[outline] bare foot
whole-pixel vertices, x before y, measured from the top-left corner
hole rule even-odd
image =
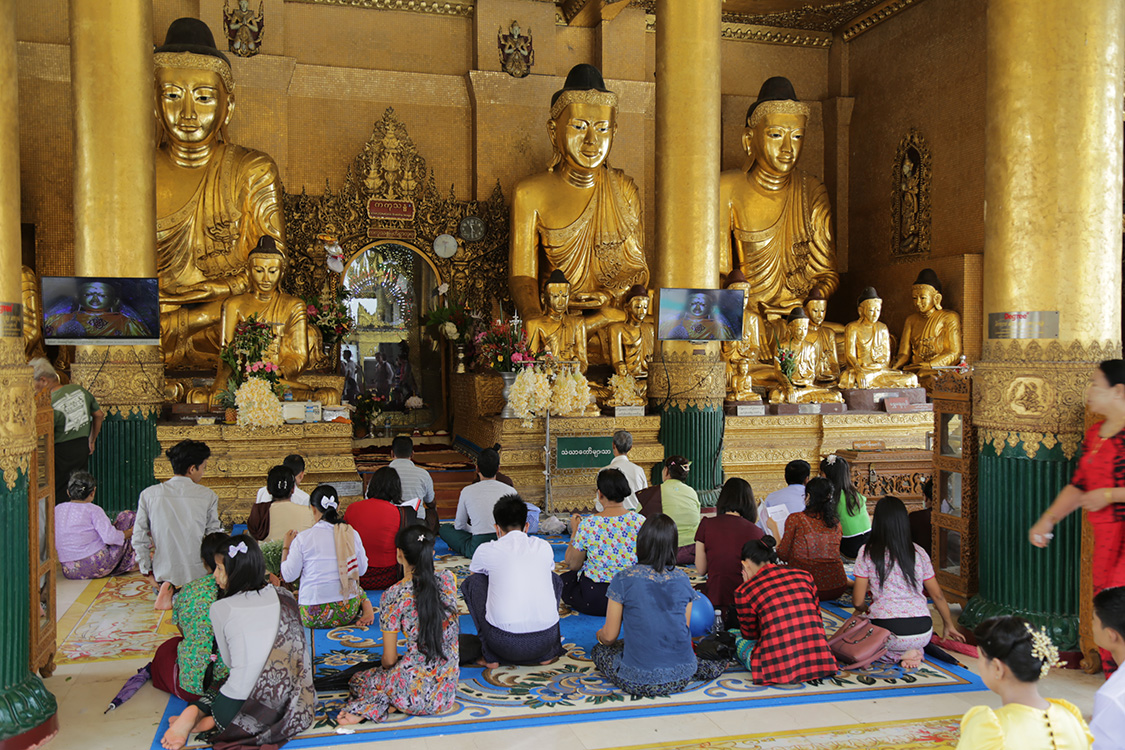
[[[923,660],[923,652],[915,648],[904,653],[900,661],[900,665],[907,670],[914,670],[920,667]]]
[[[361,614],[355,625],[362,627],[368,627],[372,625],[374,621],[374,610],[370,600],[365,595],[361,607]]]
[[[549,665],[555,663],[558,659],[560,657],[556,657],[543,661],[539,662],[540,665]]]
[[[167,750],[179,750],[183,748],[200,715],[199,709],[194,706],[188,706],[183,713],[172,718],[168,729],[161,739],[161,746]]]
[[[476,665],[483,667],[487,669],[496,669],[500,666],[498,662],[486,662],[483,657],[475,661]]]
[[[170,582],[165,581],[161,586],[158,593],[154,609],[158,611],[172,610],[173,587]]]
[[[363,717],[354,714],[341,712],[337,716],[336,723],[340,726],[346,726],[358,724],[364,720]]]

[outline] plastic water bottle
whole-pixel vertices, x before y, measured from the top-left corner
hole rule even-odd
[[[724,631],[723,622],[723,613],[721,609],[714,609],[715,619],[712,628],[711,635],[716,637]]]

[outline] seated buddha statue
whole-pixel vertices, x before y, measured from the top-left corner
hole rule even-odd
[[[873,287],[866,287],[857,301],[860,318],[845,326],[845,346],[846,368],[840,377],[840,387],[845,388],[871,389],[876,388],[907,388],[919,386],[916,374],[901,372],[890,367],[890,338],[887,326],[879,321],[882,301]]]
[[[894,367],[917,375],[921,384],[927,388],[931,386],[936,367],[957,365],[963,353],[960,316],[955,312],[941,309],[942,287],[936,273],[931,269],[927,268],[922,270],[912,288],[912,298],[918,312],[910,315],[905,322]]]
[[[809,334],[818,338],[821,360],[818,370],[828,380],[837,381],[840,375],[839,350],[843,340],[844,325],[826,322],[827,302],[824,294],[819,290],[814,290],[806,301],[804,308],[809,317]]]
[[[633,179],[606,164],[616,131],[617,95],[607,90],[599,69],[585,63],[572,68],[562,89],[553,95],[547,130],[555,153],[547,170],[520,180],[514,191],[511,208],[510,289],[518,313],[527,320],[539,315],[539,291],[554,271],[561,271],[572,285],[568,310],[586,315],[590,332],[602,329],[611,322],[625,320],[624,304],[626,292],[635,284],[646,286],[650,275],[643,247],[643,228],[640,193]],[[598,363],[610,361],[606,350]]]
[[[775,353],[775,371],[771,380],[778,385],[770,391],[769,399],[771,403],[813,403],[842,402],[843,398],[826,372],[822,371],[823,360],[818,336],[809,333],[809,318],[803,307],[797,306],[792,309],[787,317],[785,329],[780,335]],[[791,372],[785,373],[787,359],[791,361]]]
[[[588,366],[587,351],[587,328],[582,315],[568,312],[572,286],[562,271],[554,269],[543,288],[542,303],[542,312],[526,320],[524,324],[530,350],[534,355],[548,350],[557,360],[564,362],[577,362],[580,371],[584,374]]]
[[[250,287],[246,258],[262,236],[271,236],[282,255],[285,249],[279,172],[273,160],[264,153],[226,142],[225,129],[234,111],[234,83],[229,61],[216,47],[209,27],[197,18],[179,18],[170,24],[164,44],[155,50],[155,109],[160,125],[156,156],[157,264],[161,309],[162,348],[166,367],[176,369],[211,369],[216,365],[221,335],[219,324],[223,302],[229,297],[245,293]]]
[[[750,371],[751,359],[739,359],[736,363],[736,370],[728,379],[726,402],[761,402],[761,396],[752,390],[754,381]]]
[[[749,374],[753,377],[764,375],[768,378],[774,369],[769,342],[761,317],[751,303],[750,286],[741,270],[735,269],[728,274],[725,283],[725,288],[743,291],[742,339],[731,341],[723,341],[721,345],[721,355],[726,364],[726,372],[729,391],[740,362],[746,360]]]
[[[827,190],[821,181],[797,168],[810,108],[797,100],[791,82],[780,76],[764,81],[756,101],[748,109],[742,145],[750,158],[748,168],[724,172],[720,177],[720,272],[740,269],[750,284],[753,306],[765,315],[784,317],[793,307],[801,305],[814,290],[830,296],[840,282],[835,267],[835,250],[831,232],[831,211]]]
[[[610,341],[610,359],[616,375],[631,375],[638,380],[647,379],[649,363],[653,353],[654,343],[654,327],[651,321],[646,320],[650,304],[647,288],[640,285],[635,285],[627,291],[624,300],[626,319],[610,324],[608,328],[608,337]]]

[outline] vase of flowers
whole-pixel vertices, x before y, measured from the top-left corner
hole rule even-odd
[[[469,339],[474,319],[462,302],[450,294],[445,303],[436,307],[428,313],[424,322],[426,325],[435,326],[440,334],[453,345],[455,357],[455,372],[459,374],[465,373],[465,342]],[[438,298],[449,293],[449,284],[443,283],[434,291]]]
[[[526,334],[518,317],[514,316],[506,320],[502,318],[494,321],[485,329],[476,334],[474,341],[477,351],[477,365],[498,372],[504,381],[503,397],[506,402],[500,416],[504,418],[514,418],[516,414],[508,403],[511,387],[515,382],[518,369],[524,365],[534,363],[535,359],[530,353]]]
[[[373,422],[377,415],[381,413],[387,404],[387,397],[382,397],[371,391],[366,391],[358,396],[355,402],[355,424],[364,425],[372,434],[375,430]]]
[[[351,296],[350,291],[342,286],[333,291],[324,288],[318,297],[305,298],[308,323],[315,325],[321,332],[326,351],[330,351],[337,343],[341,341],[353,330],[355,322],[346,303]]]

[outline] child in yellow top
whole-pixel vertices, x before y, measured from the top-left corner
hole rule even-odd
[[[1001,697],[1004,706],[994,710],[986,706],[975,706],[962,717],[959,750],[1088,750],[1094,739],[1078,709],[1066,700],[1045,699],[1040,696],[1037,683],[1058,662],[1058,652],[1043,629],[1036,630],[1022,617],[1005,616],[987,619],[974,630],[980,652],[978,667],[986,686]]]

